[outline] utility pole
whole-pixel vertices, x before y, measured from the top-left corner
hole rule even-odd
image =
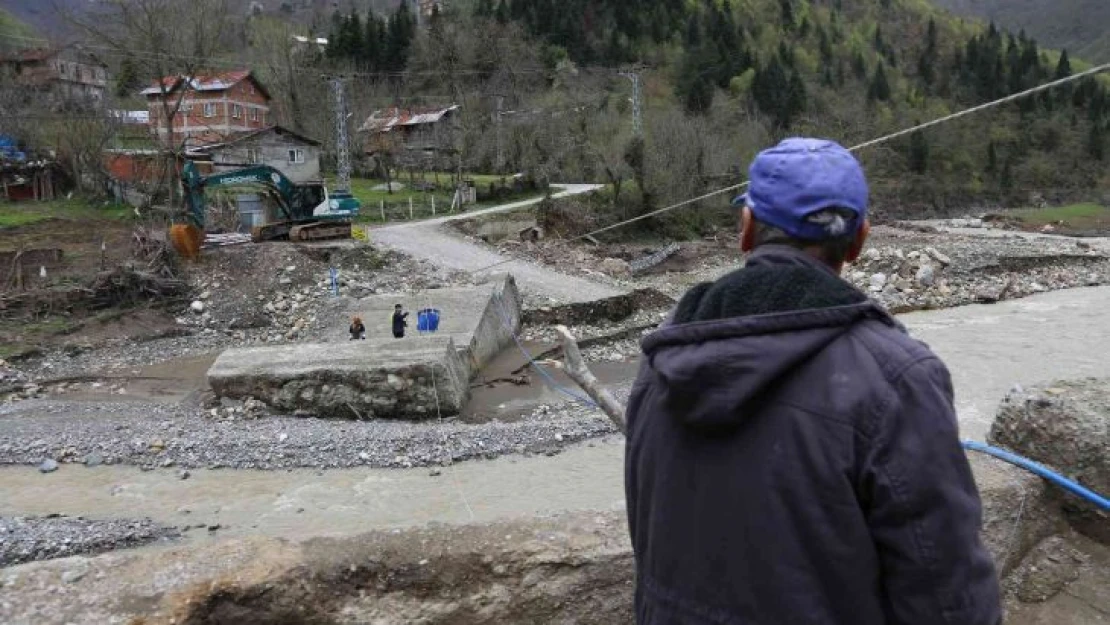
[[[336,130],[337,174],[336,191],[350,191],[351,162],[349,150],[347,126],[347,108],[345,98],[344,83],[342,78],[332,78],[332,86],[336,116]]]
[[[495,115],[496,141],[496,172],[502,173],[504,164],[503,159],[502,121],[504,96],[498,95]]]
[[[639,70],[635,69],[630,71],[620,73],[621,76],[627,78],[631,81],[632,85],[633,123],[633,131],[635,137],[643,137],[642,110],[642,97],[641,78]]]

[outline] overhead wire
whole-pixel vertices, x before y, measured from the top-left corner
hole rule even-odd
[[[1110,70],[1110,63],[1105,63],[1081,72],[979,105],[974,106],[927,122],[914,125],[850,147],[848,151],[855,152],[891,141],[944,123],[1025,98],[1061,85]],[[629,225],[719,195],[739,190],[748,186],[749,182],[745,181],[712,191],[691,199],[686,200],[571,238],[566,242],[574,242]]]

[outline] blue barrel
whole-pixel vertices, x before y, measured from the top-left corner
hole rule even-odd
[[[427,308],[419,311],[417,317],[417,326],[418,332],[425,333],[433,333],[437,331],[441,312],[437,309]]]

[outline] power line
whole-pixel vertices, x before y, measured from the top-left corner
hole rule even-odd
[[[1036,87],[976,106],[861,143],[848,149],[853,152],[884,143],[944,123],[1024,98],[1082,78],[1110,70],[1110,62]],[[723,188],[626,220],[572,238],[567,241],[572,242],[590,237],[640,221],[719,195],[739,190],[748,186],[750,182],[746,181],[741,183]]]

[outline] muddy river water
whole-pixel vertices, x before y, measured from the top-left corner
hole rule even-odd
[[[623,443],[618,436],[578,445],[556,456],[512,457],[463,463],[434,475],[427,469],[399,470],[368,469],[271,471],[195,470],[189,480],[179,480],[174,470],[143,471],[128,467],[65,466],[46,477],[30,466],[0,469],[0,514],[66,514],[92,517],[147,516],[170,525],[220,525],[218,532],[196,529],[186,532],[186,540],[210,540],[236,535],[260,533],[293,538],[354,533],[376,528],[399,527],[435,521],[461,522],[579,510],[620,509],[623,505],[622,469]],[[910,314],[900,317],[914,335],[930,344],[948,363],[956,385],[958,411],[965,437],[981,439],[986,435],[996,404],[1012,386],[1083,376],[1110,376],[1110,327],[1103,316],[1110,307],[1110,286],[1056,292],[999,304]]]

